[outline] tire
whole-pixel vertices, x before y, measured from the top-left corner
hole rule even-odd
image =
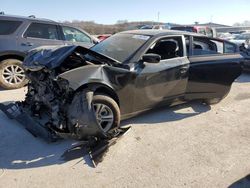
[[[114,133],[116,129],[119,128],[120,124],[120,110],[118,105],[115,100],[110,97],[106,95],[100,94],[93,96],[93,101],[92,101],[96,115],[98,124],[99,124],[104,134],[111,134],[113,130]],[[102,118],[99,116],[105,117],[106,114],[106,118],[107,117],[110,115],[110,117],[113,115],[112,123],[107,121],[108,122],[103,121],[102,123],[101,120]],[[103,108],[102,111],[98,112],[97,110],[100,110],[100,106],[101,104]],[[109,119],[107,118],[108,121]]]
[[[25,75],[24,71],[22,67],[22,63],[20,60],[14,59],[7,59],[0,62],[0,86],[4,88],[5,89],[15,89],[20,88],[27,84],[28,81]]]
[[[205,99],[204,102],[205,104],[210,105],[214,105],[219,103],[222,99],[223,98],[213,98],[211,99]]]

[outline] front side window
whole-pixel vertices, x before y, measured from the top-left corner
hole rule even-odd
[[[36,23],[32,23],[27,30],[24,35],[26,37],[37,38],[44,39],[59,40],[57,29],[57,26],[55,25],[48,24]]]
[[[14,21],[4,20],[0,20],[0,35],[8,35],[14,33],[21,24],[23,22],[19,21]]]
[[[62,26],[64,36],[66,41],[77,42],[81,42],[92,43],[92,42],[91,38],[84,33],[74,28],[68,27],[63,26],[63,28]]]
[[[152,53],[157,54],[161,56],[161,60],[164,60],[179,57],[183,57],[183,48],[182,37],[168,37],[170,38],[165,38],[160,40],[151,46],[149,50],[145,53]]]

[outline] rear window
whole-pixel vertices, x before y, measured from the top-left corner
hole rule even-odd
[[[23,22],[19,21],[14,21],[4,20],[0,20],[0,35],[8,35],[14,33],[21,24]]]

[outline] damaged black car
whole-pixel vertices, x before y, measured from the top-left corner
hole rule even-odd
[[[223,40],[211,38],[197,34],[179,31],[149,30],[138,30],[118,33],[89,49],[78,46],[66,46],[47,49],[36,49],[30,52],[24,62],[27,77],[29,78],[28,91],[24,101],[5,108],[6,115],[16,119],[34,132],[42,127],[57,136],[64,138],[71,138],[83,140],[92,137],[106,138],[115,136],[119,129],[121,120],[134,116],[142,112],[161,106],[168,106],[178,104],[197,99],[209,104],[217,103],[229,93],[232,83],[242,72],[241,63],[243,59],[235,44]]]

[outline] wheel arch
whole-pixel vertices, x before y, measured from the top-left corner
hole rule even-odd
[[[99,94],[105,94],[109,96],[115,100],[119,107],[120,107],[120,103],[119,98],[115,91],[109,86],[102,83],[87,83],[79,87],[76,91],[76,92],[81,91],[85,89],[89,89],[94,92],[94,94],[98,93]]]
[[[5,53],[0,53],[0,62],[7,59],[16,59],[22,61],[24,60],[25,56],[25,54],[20,52],[3,52]]]

